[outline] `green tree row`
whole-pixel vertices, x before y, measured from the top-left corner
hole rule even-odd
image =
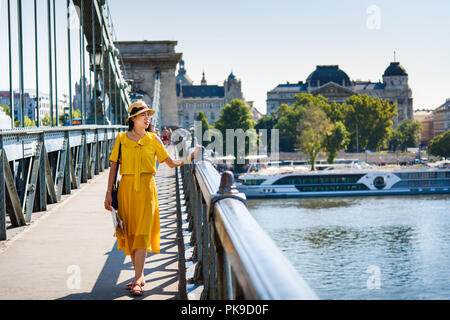
[[[249,129],[267,129],[268,150],[271,150],[271,129],[279,129],[279,151],[291,152],[299,150],[308,155],[313,170],[315,161],[320,152],[326,153],[328,162],[333,163],[339,151],[344,150],[351,152],[367,150],[377,151],[388,147],[394,151],[398,149],[404,150],[408,147],[413,147],[417,146],[419,135],[422,129],[420,122],[407,119],[400,123],[397,129],[393,129],[393,119],[396,115],[396,105],[386,100],[366,95],[352,95],[343,103],[329,102],[324,96],[303,93],[295,96],[295,103],[291,105],[282,104],[275,113],[263,117],[256,123],[252,120],[252,116],[248,107],[242,100],[236,99],[224,107],[217,121],[211,127],[202,111],[197,115],[196,120],[202,121],[202,137],[204,131],[213,127],[221,131],[223,137],[226,138],[226,129],[241,129],[245,132]],[[210,140],[208,136],[202,143],[205,147],[209,144]],[[246,139],[246,152],[248,149],[248,143]],[[235,145],[235,154],[237,149]]]
[[[397,129],[393,129],[393,119],[396,115],[396,105],[386,100],[366,95],[355,95],[348,97],[344,103],[328,102],[326,98],[320,95],[303,93],[295,96],[295,103],[290,106],[284,104],[280,106],[276,112],[261,119],[255,127],[273,128],[280,129],[280,151],[294,152],[297,148],[309,155],[309,160],[313,165],[320,151],[326,152],[328,163],[333,163],[339,150],[344,149],[349,152],[368,150],[377,151],[388,147],[405,149],[409,147],[417,146],[419,135],[422,129],[420,122],[407,119],[398,125]]]

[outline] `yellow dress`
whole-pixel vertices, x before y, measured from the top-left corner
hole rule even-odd
[[[145,249],[151,253],[160,253],[160,230],[159,211],[156,186],[154,178],[154,174],[156,174],[156,166],[155,155],[160,163],[164,162],[169,156],[168,152],[157,140],[155,134],[149,132],[141,139],[137,143],[126,136],[126,132],[118,133],[109,161],[114,162],[118,162],[119,145],[121,145],[120,173],[121,177],[118,190],[118,200],[119,206],[118,213],[124,224],[125,234],[114,234],[117,238],[117,248],[123,250],[126,255],[131,255],[135,249]]]

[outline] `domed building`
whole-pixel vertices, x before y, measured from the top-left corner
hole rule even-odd
[[[176,82],[177,84],[181,82],[184,85],[193,85],[193,83],[192,79],[188,76],[186,72],[184,60],[181,60],[179,64],[179,68],[178,73],[176,77]]]
[[[343,103],[350,96],[356,94],[364,94],[385,99],[389,99],[391,103],[397,103],[398,116],[394,120],[394,127],[405,118],[413,119],[413,106],[412,91],[408,84],[408,75],[404,67],[398,62],[391,62],[384,72],[383,77],[383,82],[357,81],[352,81],[348,75],[336,65],[318,65],[314,71],[308,76],[305,82],[300,81],[294,84],[288,83],[279,85],[267,93],[267,115],[275,112],[281,104],[286,104],[290,105],[295,102],[294,95],[301,93],[310,93],[316,95],[320,94],[327,98],[329,102],[334,101],[338,103]]]
[[[352,85],[350,79],[346,73],[340,69],[338,65],[318,65],[314,71],[310,74],[306,80],[306,83],[311,87],[319,87],[324,84],[331,82],[342,85],[344,87]]]

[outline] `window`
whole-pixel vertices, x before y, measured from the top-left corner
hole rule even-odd
[[[420,178],[420,173],[416,172],[414,173],[409,173],[408,175],[408,179],[420,179],[421,177]]]
[[[263,183],[263,182],[267,180],[263,179],[251,179],[249,180],[245,180],[243,181],[243,185],[259,185]]]
[[[386,185],[385,180],[383,176],[377,176],[374,180],[373,182],[374,186],[378,189],[383,189]]]
[[[422,177],[425,179],[433,179],[437,177],[437,172],[424,172]]]
[[[356,183],[364,174],[355,174],[353,175],[344,175],[340,176],[336,175],[324,175],[314,176],[310,175],[300,176],[290,176],[282,178],[278,180],[273,184],[277,185],[286,185],[286,184],[290,185],[294,184],[303,185],[320,185],[339,184],[343,184]]]
[[[297,189],[302,192],[323,192],[344,191],[353,191],[368,190],[367,186],[363,184],[353,184],[349,185],[333,185],[311,186],[296,186]]]

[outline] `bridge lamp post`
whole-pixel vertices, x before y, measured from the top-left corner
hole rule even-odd
[[[102,48],[99,44],[94,46],[91,44],[86,47],[86,49],[90,55],[90,70],[94,72],[94,89],[95,95],[93,95],[91,102],[91,112],[87,122],[91,124],[103,123],[103,119],[104,115],[102,111],[102,106],[103,100],[101,96],[102,94],[102,89],[100,75],[101,71],[103,67],[103,61]]]
[[[127,84],[127,90],[130,92],[132,92],[132,89],[134,81],[133,79],[128,79],[126,80],[125,80]]]

